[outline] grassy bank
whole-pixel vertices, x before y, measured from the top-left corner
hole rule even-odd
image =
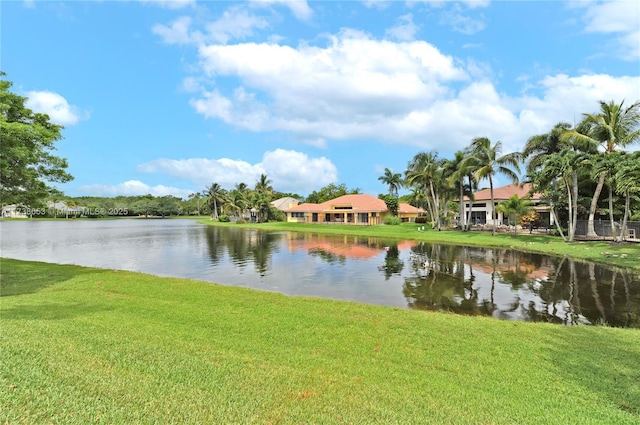
[[[597,327],[567,327],[502,321],[316,299],[288,297],[278,294],[133,273],[3,259],[1,263],[0,423],[137,423],[296,424],[305,423],[398,424],[638,424],[640,420],[640,331]]]
[[[368,226],[332,225],[277,222],[254,224],[219,223],[208,220],[200,220],[202,224],[221,226],[255,228],[273,231],[296,231],[343,235],[366,236],[399,239],[409,239],[428,242],[487,247],[509,248],[552,255],[568,256],[576,259],[640,270],[640,243],[626,243],[620,244],[607,241],[595,241],[567,243],[560,238],[543,234],[518,234],[516,238],[506,234],[497,234],[493,237],[490,232],[479,231],[465,232],[449,230],[437,231],[425,226],[424,232],[417,229],[423,226],[412,223],[407,223],[397,226],[386,225]]]

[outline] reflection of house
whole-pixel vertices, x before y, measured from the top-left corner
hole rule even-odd
[[[541,195],[538,193],[530,194],[532,184],[527,183],[523,184],[513,184],[497,188],[494,188],[494,204],[497,205],[501,202],[505,201],[515,194],[519,197],[528,197],[532,204],[533,209],[540,214],[543,223],[547,226],[553,225],[550,215],[548,206],[542,204]],[[484,189],[475,193],[475,199],[471,214],[471,224],[493,224],[491,217],[491,193],[490,189]],[[502,213],[496,212],[496,224],[507,224],[507,220]],[[466,202],[465,207],[465,213],[468,214],[470,206],[468,197],[465,197]]]
[[[318,204],[304,203],[292,207],[286,210],[288,222],[311,223],[338,223],[343,224],[366,225],[382,224],[385,216],[390,215],[385,202],[378,198],[364,194],[352,194],[343,196]],[[413,221],[423,210],[404,203],[400,203],[398,215],[402,221]]]
[[[355,259],[367,259],[375,257],[389,248],[380,244],[376,241],[363,242],[356,237],[355,238],[347,237],[343,238],[315,236],[314,237],[301,239],[289,239],[289,248],[290,252],[294,252],[298,250],[304,250],[310,252],[320,251],[332,254],[337,256]],[[397,244],[398,249],[409,249],[416,246],[418,242],[410,241],[405,241]]]

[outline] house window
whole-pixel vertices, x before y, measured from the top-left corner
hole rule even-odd
[[[377,215],[377,213],[376,212],[372,212],[371,215],[371,217],[376,217]]]
[[[368,223],[368,214],[366,213],[358,213],[358,221],[361,223]]]
[[[473,206],[475,208],[484,208],[488,205],[485,203],[474,203]]]
[[[291,212],[291,217],[294,218],[304,218],[305,215],[304,212]]]

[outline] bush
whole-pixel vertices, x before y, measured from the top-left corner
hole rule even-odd
[[[239,219],[234,222],[237,224],[246,224],[247,222],[247,221],[243,219]]]
[[[428,217],[424,216],[420,217],[416,217],[415,222],[416,223],[420,224],[420,223],[424,224],[429,222]]]
[[[399,225],[401,224],[401,220],[399,217],[395,216],[386,216],[384,219],[384,224],[389,225]]]
[[[230,220],[229,216],[227,215],[220,215],[218,218],[219,222],[229,222]]]

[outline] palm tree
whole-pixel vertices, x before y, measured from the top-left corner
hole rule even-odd
[[[534,136],[528,139],[521,154],[523,159],[526,163],[526,171],[531,174],[543,167],[548,155],[560,152],[565,144],[561,139],[563,134],[567,131],[571,129],[571,125],[567,123],[561,122],[556,124],[550,132]]]
[[[498,141],[492,147],[490,139],[484,137],[473,139],[470,149],[470,156],[463,161],[464,166],[472,166],[476,168],[475,175],[479,181],[485,178],[489,180],[490,187],[492,220],[493,224],[492,235],[496,234],[495,205],[494,198],[493,177],[498,173],[504,174],[514,182],[518,182],[519,163],[520,154],[514,153],[501,156],[502,144]]]
[[[615,183],[617,191],[625,195],[625,206],[623,220],[618,241],[622,241],[626,232],[628,218],[629,214],[631,193],[640,193],[640,152],[637,151],[632,154],[622,156],[618,169],[615,175]]]
[[[188,195],[189,200],[194,200],[196,203],[197,211],[197,215],[200,216],[200,206],[201,194],[199,193],[192,193]]]
[[[457,151],[453,160],[449,161],[449,165],[452,167],[449,179],[453,187],[458,190],[459,213],[460,219],[460,229],[465,230],[467,226],[467,216],[464,207],[465,202],[464,201],[465,189],[464,180],[470,173],[469,167],[462,167],[464,160],[466,154],[462,151]],[[468,194],[471,199],[471,188],[469,188]]]
[[[273,187],[271,186],[272,182],[265,174],[261,174],[261,175],[255,186],[255,191],[269,198],[270,198],[273,193]]]
[[[206,196],[208,196],[210,204],[212,204],[213,208],[213,218],[217,220],[218,218],[218,203],[223,204],[226,198],[226,190],[221,187],[218,183],[212,183],[210,187],[206,188],[205,191]]]
[[[437,222],[437,228],[440,229],[440,214],[439,195],[437,190],[441,175],[441,162],[434,151],[428,153],[422,152],[415,155],[412,161],[409,163],[408,168],[405,172],[406,180],[409,185],[420,185],[424,187],[427,194],[426,199],[429,212],[431,216],[431,220]]]
[[[640,140],[640,101],[624,108],[624,100],[617,105],[613,100],[608,103],[600,101],[600,112],[596,114],[585,114],[581,125],[583,129],[572,130],[565,133],[562,137],[573,137],[578,143],[595,144],[600,144],[604,151],[604,156],[613,152],[618,148],[626,146]],[[597,236],[594,225],[597,204],[606,179],[606,172],[602,172],[599,177],[590,206],[587,233],[588,238]]]
[[[401,173],[393,173],[389,168],[385,168],[383,176],[378,177],[378,180],[383,182],[384,184],[388,185],[389,190],[389,194],[392,196],[398,197],[398,191],[403,185],[403,181]]]
[[[532,203],[529,198],[525,197],[520,198],[517,194],[513,194],[507,201],[500,202],[496,207],[496,211],[500,212],[509,218],[513,214],[515,218],[514,229],[514,238],[517,233],[517,228],[519,217],[528,213],[532,210]]]

